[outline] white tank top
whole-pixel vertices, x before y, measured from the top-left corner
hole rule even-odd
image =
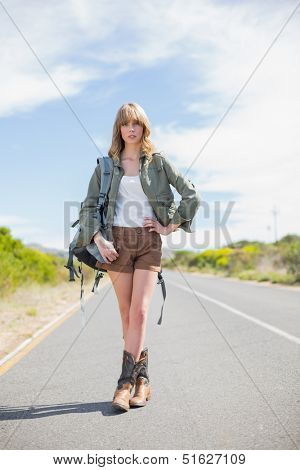
[[[142,188],[139,175],[132,176],[124,175],[121,178],[115,206],[115,211],[113,225],[132,227],[142,227],[144,223],[144,217],[147,216],[157,220],[157,219],[147,197]]]

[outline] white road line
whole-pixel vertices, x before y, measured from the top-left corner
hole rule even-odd
[[[196,295],[217,305],[225,309],[258,325],[266,329],[287,339],[297,344],[300,344],[300,338],[292,335],[278,328],[273,326],[270,324],[260,320],[237,309],[236,309],[225,303],[217,300],[198,291],[193,289]],[[190,293],[192,293],[191,289],[185,286],[183,286],[173,281],[169,280],[168,279],[168,283],[173,284],[173,285]]]

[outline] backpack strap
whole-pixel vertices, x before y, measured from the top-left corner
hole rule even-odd
[[[108,156],[105,156],[97,158],[97,164],[100,165],[101,175],[101,185],[98,200],[97,209],[97,215],[98,221],[103,229],[107,229],[106,221],[106,217],[104,211],[108,193],[110,187],[113,174],[113,163],[112,159]],[[95,295],[97,292],[98,285],[101,279],[104,275],[103,271],[97,270],[92,291]]]
[[[76,246],[79,235],[79,230],[78,230],[74,238],[70,244],[69,247],[69,254],[68,261],[66,265],[63,266],[69,269],[69,281],[75,281],[75,278],[74,273],[78,278],[80,277],[77,272],[73,264],[73,250]],[[75,227],[79,222],[79,218],[78,220],[74,222],[71,226],[71,227]]]
[[[80,309],[81,313],[82,327],[84,328],[86,324],[85,306],[84,293],[84,276],[82,268],[82,261],[79,267],[79,269],[78,267],[81,276],[80,277],[81,282],[80,301]]]
[[[92,290],[92,292],[96,293],[95,289],[97,289],[100,279],[104,276],[104,273],[98,270],[96,274],[94,284]]]
[[[158,280],[157,284],[161,284],[163,299],[163,303],[161,309],[161,314],[157,324],[161,325],[162,322],[163,310],[164,305],[166,296],[166,288],[164,279],[162,275],[162,268],[158,274]],[[156,152],[152,154],[154,158],[154,162],[158,171],[164,170],[163,169],[163,162],[161,156],[162,156],[160,152]]]
[[[107,227],[106,222],[106,218],[104,212],[105,205],[107,198],[108,191],[109,191],[113,174],[113,160],[108,156],[105,156],[97,158],[97,164],[100,165],[101,175],[101,185],[98,200],[97,209],[97,217],[101,227],[105,230]]]
[[[166,296],[166,291],[165,282],[162,275],[162,267],[159,273],[158,271],[158,280],[157,284],[161,284],[163,297],[164,298],[163,303],[161,309],[161,314],[157,324],[159,324],[159,326],[162,322],[163,309]]]

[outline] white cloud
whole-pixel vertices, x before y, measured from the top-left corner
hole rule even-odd
[[[1,215],[0,213],[0,225],[20,225],[24,224],[29,223],[29,220],[25,218],[21,217],[17,215]]]
[[[61,99],[59,92],[51,81],[38,60],[42,63],[65,97],[80,93],[85,85],[92,80],[101,78],[105,72],[97,65],[83,62],[84,56],[84,47],[96,39],[100,41],[104,39],[113,26],[111,22],[105,21],[109,13],[109,5],[104,4],[99,8],[99,2],[90,2],[86,10],[90,13],[90,23],[85,23],[80,8],[80,2],[54,1],[49,5],[32,1],[27,2],[13,1],[6,6],[9,17],[2,9],[0,23],[0,66],[1,70],[0,83],[0,115],[5,116],[10,115],[18,111],[27,111],[50,100]],[[98,22],[98,28],[91,28],[93,21]],[[92,14],[95,9],[96,15]]]

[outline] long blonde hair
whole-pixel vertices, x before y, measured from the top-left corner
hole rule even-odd
[[[145,112],[142,107],[138,104],[133,102],[134,103],[126,103],[121,106],[117,112],[113,128],[112,143],[110,148],[108,154],[113,160],[120,158],[120,152],[124,149],[125,145],[124,141],[121,134],[121,126],[124,125],[131,120],[136,120],[139,124],[143,126],[143,135],[141,141],[141,150],[145,155],[148,160],[148,164],[152,159],[152,154],[156,150],[154,145],[150,139],[150,123],[148,118]]]

